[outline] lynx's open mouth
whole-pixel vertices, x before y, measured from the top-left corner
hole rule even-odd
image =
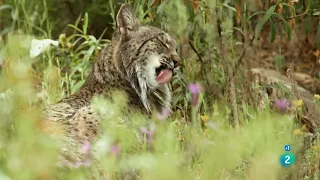
[[[171,79],[173,74],[173,70],[163,65],[162,65],[158,68],[156,68],[157,81],[159,84],[163,84],[168,83]]]

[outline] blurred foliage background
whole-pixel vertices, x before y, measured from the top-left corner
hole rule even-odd
[[[276,107],[270,106],[272,99],[258,97],[261,89],[255,86],[249,73],[252,68],[272,69],[285,75],[287,68],[301,74],[294,74],[295,81],[316,96],[310,101],[319,105],[320,83],[320,1],[314,0],[130,0],[0,0],[0,173],[0,179],[93,179],[102,179],[102,174],[109,179],[122,179],[121,174],[135,170],[140,171],[140,179],[319,179],[319,142],[317,138],[314,144],[305,149],[304,140],[311,135],[301,119],[305,115],[300,106],[295,107],[293,112],[279,113]],[[161,122],[134,115],[130,127],[119,126],[116,118],[121,116],[120,108],[126,108],[121,97],[113,105],[97,98],[94,102],[97,107],[114,109],[115,113],[104,126],[106,133],[94,147],[98,149],[101,163],[69,168],[55,166],[59,146],[48,133],[42,131],[49,128],[41,116],[41,108],[45,105],[54,103],[78,90],[85,81],[93,61],[102,49],[108,44],[115,26],[115,14],[123,2],[131,4],[137,12],[139,19],[144,23],[159,27],[170,33],[180,43],[179,52],[184,64],[184,69],[174,79],[171,85],[174,93],[174,115],[167,121]],[[152,151],[144,144],[139,143],[131,132],[132,128],[149,127],[147,122],[155,122],[157,129]],[[59,41],[59,47],[53,47],[33,59],[29,55],[32,39],[50,39]],[[279,158],[285,144],[292,144],[293,151],[297,156],[297,164],[289,168],[281,168]],[[188,85],[196,82],[205,88],[205,92],[201,93],[197,107],[191,104],[192,93],[188,91]],[[119,142],[121,146],[120,156],[110,155],[111,143]],[[308,120],[317,124],[320,120],[316,117]],[[312,134],[318,134],[319,127],[315,126]],[[278,98],[289,98],[281,94]]]

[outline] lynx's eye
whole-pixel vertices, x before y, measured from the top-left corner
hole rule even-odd
[[[164,48],[169,49],[169,46],[161,41],[161,40],[158,39],[159,44],[164,47]]]

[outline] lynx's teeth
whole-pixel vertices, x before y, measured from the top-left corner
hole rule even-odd
[[[171,80],[172,76],[172,71],[169,69],[165,69],[163,70],[159,73],[159,74],[157,78],[158,83],[163,84],[167,83]]]

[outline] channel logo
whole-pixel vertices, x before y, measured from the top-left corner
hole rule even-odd
[[[290,154],[291,147],[290,145],[286,145],[285,144],[284,149],[286,152],[280,156],[280,164],[284,167],[288,167],[294,164],[296,159],[295,154],[294,156],[291,152]]]

